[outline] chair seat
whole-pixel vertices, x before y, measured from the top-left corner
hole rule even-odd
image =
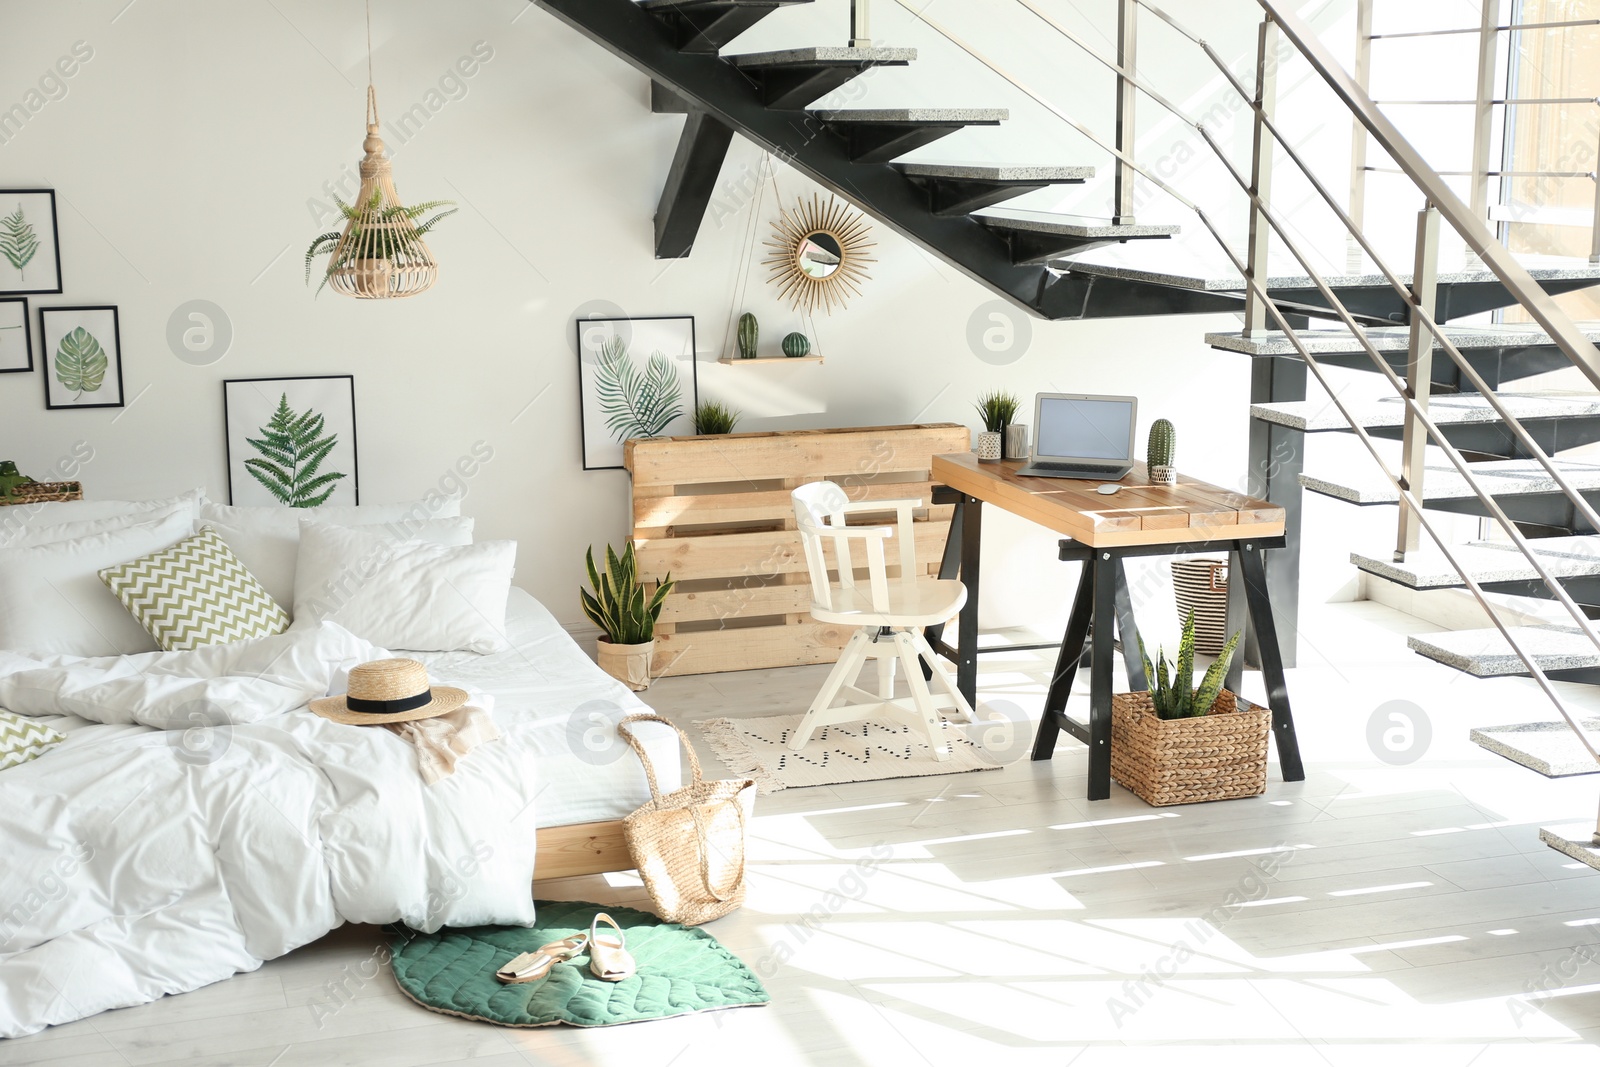
[[[925,578],[907,586],[896,579],[889,581],[889,611],[874,612],[869,587],[847,588],[835,583],[831,586],[832,608],[827,610],[814,603],[810,609],[811,616],[820,622],[862,626],[927,627],[948,621],[966,602],[966,588],[960,581]]]

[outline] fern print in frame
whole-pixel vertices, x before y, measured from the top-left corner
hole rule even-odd
[[[46,406],[50,409],[81,408],[120,408],[124,405],[118,311],[114,306],[96,307],[45,307],[39,311],[45,374]]]
[[[353,381],[350,374],[288,378],[236,379],[224,381],[225,425],[230,504],[245,506],[275,506],[301,508],[359,503]]]
[[[580,385],[580,426],[583,467],[587,470],[622,469],[625,442],[631,438],[693,435],[693,413],[698,402],[695,326],[693,316],[662,316],[647,318],[600,317],[575,319]]]
[[[347,476],[341,472],[320,469],[337,444],[337,435],[325,433],[326,418],[312,409],[297,413],[291,410],[284,392],[271,419],[259,430],[261,437],[245,439],[260,454],[243,460],[247,471],[281,503],[293,508],[309,508],[324,504],[333,493],[336,482]]]
[[[58,294],[62,292],[60,254],[54,191],[47,189],[0,189],[0,296],[15,294]],[[54,354],[54,347],[43,352],[47,360]]]

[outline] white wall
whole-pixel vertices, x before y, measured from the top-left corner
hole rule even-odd
[[[754,275],[743,300],[736,299],[751,203],[735,189],[760,161],[754,147],[736,138],[725,169],[727,215],[705,225],[690,259],[663,263],[652,258],[652,216],[682,119],[649,113],[647,79],[523,0],[375,0],[373,33],[380,104],[387,119],[419,103],[436,108],[424,127],[394,153],[397,184],[407,198],[453,198],[463,206],[430,240],[444,267],[438,287],[417,299],[375,305],[311,291],[303,282],[301,250],[328,223],[311,209],[359,158],[366,73],[362,6],[355,0],[215,3],[198,0],[66,0],[49,4],[7,3],[0,51],[0,109],[21,101],[79,40],[94,55],[0,145],[2,184],[58,190],[66,292],[32,304],[118,304],[129,406],[121,411],[44,411],[42,373],[0,375],[0,456],[41,478],[84,441],[94,454],[80,474],[91,497],[156,496],[199,484],[224,499],[222,379],[341,372],[355,375],[364,503],[414,498],[444,483],[475,441],[488,442],[495,456],[469,483],[465,511],[478,517],[480,536],[520,540],[519,581],[574,625],[583,547],[627,534],[627,474],[580,470],[574,313],[611,305],[630,315],[696,315],[704,392],[752,408],[766,389],[797,413],[747,421],[745,429],[974,420],[970,402],[984,388],[1133,392],[1142,396],[1141,423],[1164,415],[1176,424],[1183,469],[1225,485],[1238,485],[1246,459],[1248,364],[1203,346],[1203,332],[1237,327],[1229,316],[1032,324],[1027,353],[1004,367],[980,361],[966,343],[968,321],[993,295],[879,225],[874,273],[861,298],[816,324],[823,367],[731,370],[714,366],[731,312],[754,310],[770,343],[800,323]],[[1105,163],[1075,134],[882,2],[878,37],[928,48],[925,64],[868,78],[863,103],[1016,104],[1019,120],[1002,141],[970,129],[921,156]],[[1071,575],[1053,561],[1052,539],[995,517],[986,611],[990,622],[1060,622]],[[235,337],[224,359],[199,367],[176,357],[166,341],[168,316],[189,299],[209,299],[227,311]],[[1018,33],[1031,51],[1015,55],[1068,103],[1093,95],[1075,83],[1069,47]],[[840,0],[825,0],[813,11],[782,12],[750,36],[750,47],[804,37],[809,20],[843,16]],[[1240,56],[1259,10],[1243,2],[1216,29]],[[1200,73],[1177,78],[1174,97],[1188,100],[1221,83]],[[469,80],[451,82],[451,68],[475,49],[485,58]],[[1145,214],[1198,226],[1157,196]],[[790,170],[778,176],[786,200],[812,188]],[[1084,118],[1105,130],[1106,107],[1084,104]],[[768,194],[756,230],[763,238],[774,210]],[[1148,110],[1151,143],[1169,130]],[[1064,197],[1105,198],[1105,184]],[[1154,77],[1179,69],[1156,54]]]

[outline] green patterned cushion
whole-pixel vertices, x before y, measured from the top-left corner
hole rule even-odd
[[[44,754],[47,750],[66,739],[62,734],[36,721],[0,710],[0,771],[26,762]]]
[[[180,651],[278,634],[288,629],[289,617],[241,563],[211,526],[204,526],[200,533],[161,551],[99,572],[100,578],[165,651]]]

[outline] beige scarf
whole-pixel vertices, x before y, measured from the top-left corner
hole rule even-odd
[[[457,762],[479,744],[499,739],[501,735],[490,712],[472,705],[467,705],[445,715],[407,722],[385,724],[386,728],[414,747],[417,752],[420,772],[425,782],[431,785],[454,772]]]

